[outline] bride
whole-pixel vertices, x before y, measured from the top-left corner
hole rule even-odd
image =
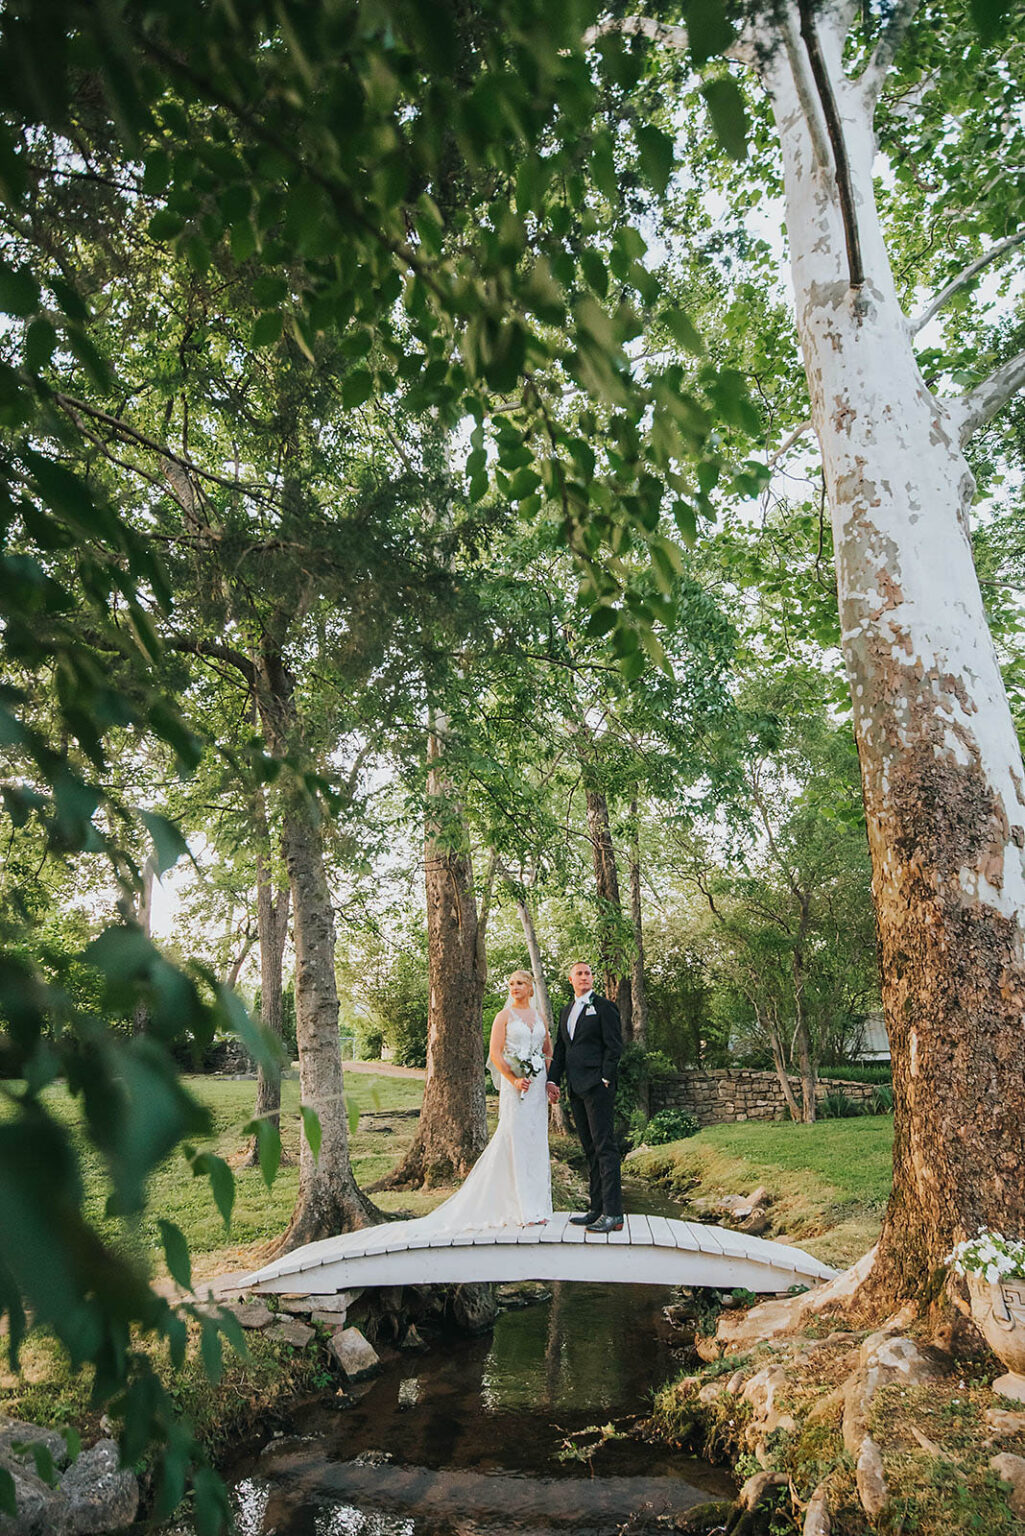
[[[493,1077],[499,1087],[499,1120],[496,1132],[458,1191],[425,1217],[415,1220],[418,1231],[443,1231],[544,1224],[552,1214],[551,1178],[547,1136],[548,1116],[547,1070],[552,1058],[552,1045],[547,1025],[533,1007],[534,980],[528,972],[520,970],[510,975],[508,1001],[495,1018],[490,1039],[489,1059]]]
[[[344,1258],[347,1250],[366,1251],[376,1243],[388,1248],[398,1240],[489,1228],[525,1227],[545,1224],[553,1213],[547,1133],[547,1101],[558,1099],[558,1088],[546,1082],[553,1049],[547,1025],[532,1006],[533,980],[527,971],[516,971],[509,979],[509,997],[493,1023],[489,1053],[490,1066],[500,1090],[498,1129],[458,1190],[447,1200],[426,1215],[319,1240],[242,1279],[240,1289],[276,1276],[284,1263],[292,1270],[297,1252],[330,1254],[331,1258]]]

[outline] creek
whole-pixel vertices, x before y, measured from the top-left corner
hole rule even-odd
[[[663,1310],[676,1294],[661,1286],[564,1283],[503,1289],[508,1304],[488,1335],[475,1338],[446,1334],[421,1353],[397,1354],[372,1381],[292,1410],[285,1427],[257,1454],[248,1454],[226,1469],[240,1536],[463,1536],[557,1536],[611,1536],[628,1521],[636,1531],[712,1498],[730,1497],[736,1488],[724,1471],[630,1433],[649,1409],[653,1392],[682,1369]],[[629,1210],[676,1216],[679,1208],[644,1185],[624,1190]]]

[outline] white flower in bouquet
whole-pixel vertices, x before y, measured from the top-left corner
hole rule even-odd
[[[525,1058],[514,1057],[510,1059],[510,1064],[518,1077],[532,1079],[542,1074],[545,1070],[546,1065],[544,1056],[541,1051],[535,1051]],[[525,1098],[530,1087],[526,1090],[521,1090],[520,1095],[521,1099]]]

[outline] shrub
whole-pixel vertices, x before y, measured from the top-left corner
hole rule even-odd
[[[384,1042],[384,1034],[382,1028],[367,1020],[361,1027],[357,1026],[355,1037],[356,1045],[357,1059],[366,1061],[380,1059]]]
[[[660,1051],[646,1051],[639,1043],[633,1042],[625,1047],[618,1065],[615,1109],[618,1116],[632,1125],[644,1088],[650,1083],[674,1074],[675,1069],[671,1060]]]
[[[892,1077],[892,1069],[888,1061],[821,1067],[820,1076],[825,1080],[844,1081],[890,1085]]]
[[[822,1119],[836,1119],[856,1117],[865,1113],[865,1107],[860,1103],[853,1100],[846,1094],[837,1091],[827,1094],[817,1107],[817,1116]]]
[[[876,1115],[893,1113],[894,1097],[892,1086],[881,1084],[876,1086],[870,1102],[871,1113]]]
[[[636,1148],[646,1141],[646,1129],[649,1122],[647,1114],[643,1109],[638,1107],[630,1113],[627,1135],[627,1140],[631,1148]]]
[[[659,1145],[693,1136],[700,1130],[700,1124],[692,1114],[676,1108],[668,1107],[661,1110],[648,1122],[643,1134],[644,1141],[651,1145]]]

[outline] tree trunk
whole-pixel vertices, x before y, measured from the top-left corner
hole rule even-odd
[[[155,869],[151,858],[147,858],[143,864],[141,875],[141,885],[134,913],[135,918],[147,939],[151,937],[153,888],[155,876]],[[146,1034],[149,1022],[149,1012],[145,1002],[141,999],[136,1004],[133,1014],[132,1031],[134,1035]]]
[[[803,989],[804,975],[800,941],[793,954],[793,973],[795,1020],[794,1037],[801,1077],[803,1118],[804,1123],[814,1123],[816,1116],[816,1071],[804,1003]],[[801,928],[803,933],[807,921],[807,907],[802,913]]]
[[[452,1183],[465,1177],[481,1153],[487,1140],[482,1013],[486,971],[473,884],[472,864],[461,815],[440,761],[443,754],[444,721],[438,720],[428,739],[427,808],[425,822],[425,876],[427,907],[429,994],[427,1069],[418,1133],[404,1161],[374,1188],[408,1188]]]
[[[765,1029],[769,1039],[775,1071],[793,1123],[800,1123],[803,1117],[791,1084],[787,1068],[778,1022],[771,1014],[763,1021],[760,1009],[750,998],[759,1025]]]
[[[633,1037],[630,967],[624,942],[624,924],[616,861],[606,797],[603,792],[588,788],[586,792],[588,835],[591,843],[599,914],[598,964],[605,994],[617,1005],[622,1021],[624,1042],[629,1043]]]
[[[339,1008],[336,984],[334,915],[324,867],[320,813],[301,784],[290,783],[282,791],[282,845],[290,882],[296,962],[295,992],[301,1102],[319,1116],[321,1143],[315,1160],[304,1127],[300,1141],[300,1177],[296,1204],[288,1229],[275,1246],[280,1251],[369,1224],[381,1215],[356,1185],[350,1163],[338,1021]],[[294,681],[279,656],[264,655],[259,664],[258,700],[268,744],[276,756],[283,756],[295,737]]]
[[[630,809],[632,833],[629,860],[629,879],[631,914],[634,942],[631,978],[631,1009],[633,1038],[641,1047],[646,1047],[647,1033],[647,1004],[645,978],[645,963],[642,920],[641,875],[638,811],[637,799],[633,798]]]
[[[891,1041],[895,1097],[894,1184],[871,1285],[886,1296],[919,1294],[954,1242],[986,1225],[1005,1231],[1025,1231],[1025,974],[1021,915],[1025,900],[1025,793],[1021,757],[973,566],[968,519],[974,487],[952,416],[921,379],[896,293],[873,199],[873,129],[863,87],[843,77],[837,12],[820,11],[817,24],[846,136],[866,278],[860,293],[850,287],[840,204],[832,170],[817,169],[800,90],[785,49],[778,47],[763,69],[781,135],[797,319],[832,518],[844,654],[850,680],[873,869],[884,1007]]]
[[[535,987],[535,1001],[538,1011],[545,1020],[553,1037],[556,1026],[546,980],[543,969],[539,944],[531,912],[525,901],[517,898],[516,905],[529,955]],[[551,1133],[559,1135],[569,1134],[569,1128],[562,1101],[549,1105],[549,1129]]]
[[[254,797],[254,817],[260,841],[257,857],[257,907],[261,973],[260,1018],[262,1024],[280,1043],[283,1033],[283,962],[287,936],[290,901],[288,888],[276,886],[268,851],[268,831],[264,793],[259,788]],[[258,1068],[254,1118],[268,1121],[278,1130],[280,1126],[281,1070],[266,1071],[261,1064]],[[244,1166],[253,1166],[258,1160],[258,1148],[254,1137]]]

